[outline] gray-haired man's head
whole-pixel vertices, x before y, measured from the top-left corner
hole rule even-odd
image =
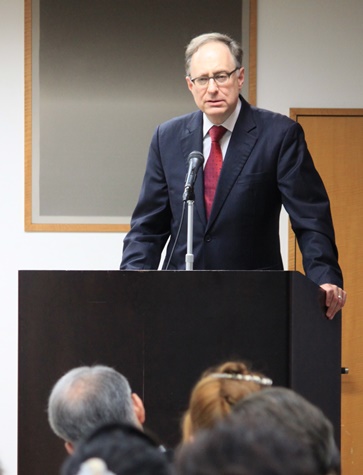
[[[48,417],[50,425],[55,434],[64,440],[68,451],[72,451],[74,444],[83,439],[97,427],[104,424],[115,423],[129,423],[140,427],[144,420],[144,407],[139,397],[133,393],[127,380],[124,376],[112,368],[99,365],[91,367],[85,366],[72,369],[59,379],[51,391],[48,406]]]

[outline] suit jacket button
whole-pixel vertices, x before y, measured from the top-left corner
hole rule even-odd
[[[208,234],[206,235],[204,240],[206,241],[204,242],[210,242],[212,239],[211,235]]]

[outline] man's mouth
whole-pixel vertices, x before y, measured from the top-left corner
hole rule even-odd
[[[207,102],[208,104],[213,106],[214,105],[219,105],[224,101],[220,100],[208,100]]]

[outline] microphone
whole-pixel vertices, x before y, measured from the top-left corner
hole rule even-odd
[[[194,199],[194,185],[199,169],[204,162],[204,157],[202,153],[197,151],[194,151],[189,154],[188,159],[189,164],[188,171],[186,177],[183,196],[183,201],[187,201],[193,199]]]

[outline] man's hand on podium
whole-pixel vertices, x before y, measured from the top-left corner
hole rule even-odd
[[[327,310],[326,314],[327,318],[332,319],[334,318],[335,314],[343,308],[346,302],[347,294],[344,290],[335,285],[331,284],[323,284],[319,287],[326,291],[326,304]]]

